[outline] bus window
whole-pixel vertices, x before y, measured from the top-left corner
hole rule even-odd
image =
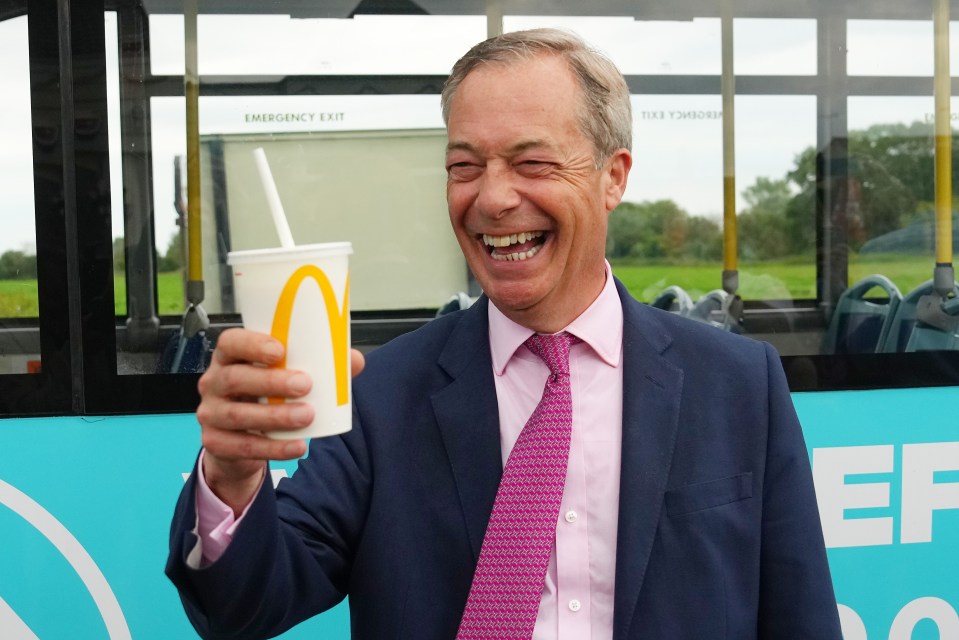
[[[738,18],[734,22],[736,40],[734,48],[734,68],[737,76],[815,76],[817,71],[816,43],[817,31],[816,19],[786,19]]]
[[[615,272],[641,300],[649,301],[663,289],[679,280],[694,296],[711,289],[720,267],[721,237],[717,218],[722,202],[722,166],[715,160],[722,155],[722,105],[718,97],[709,95],[640,95],[633,97],[634,140],[634,170],[641,180],[631,180],[623,202],[610,218],[606,252]],[[691,267],[707,274],[705,282],[695,283],[688,279]],[[678,265],[683,275],[675,273]]]
[[[931,77],[933,73],[933,26],[928,13],[923,20],[881,20],[855,19],[849,20],[847,28],[849,49],[847,61],[848,71],[850,76],[896,77]],[[953,47],[951,65],[954,70],[959,59]],[[902,55],[910,51],[915,55]],[[957,32],[952,28],[954,39]]]
[[[37,270],[37,250],[35,216],[31,111],[27,23],[26,15],[3,20],[0,15],[0,57],[4,62],[0,69],[0,141],[0,195],[3,201],[0,210],[0,290],[0,374],[37,373],[40,365],[40,346],[36,323],[39,313]],[[37,131],[38,138],[44,131]]]
[[[849,174],[847,180],[847,198],[850,203],[845,222],[847,228],[850,282],[854,282],[871,273],[882,273],[890,278],[903,293],[913,290],[931,277],[931,259],[935,242],[934,199],[932,97],[875,97],[861,96],[849,99]]]
[[[728,296],[721,290],[724,246],[724,130],[727,124],[718,82],[722,69],[720,19],[699,17],[688,22],[634,21],[638,40],[662,52],[674,52],[675,60],[654,68],[642,62],[656,56],[629,57],[630,50],[610,45],[610,55],[624,68],[646,73],[634,82],[634,173],[623,202],[610,218],[607,253],[615,272],[638,298],[650,302],[677,285],[694,300],[701,300],[701,319],[714,318]],[[823,328],[819,322],[791,322],[796,316],[809,317],[807,309],[817,297],[816,245],[817,239],[814,190],[804,193],[806,175],[796,161],[817,147],[817,102],[812,78],[818,70],[816,21],[805,19],[730,18],[734,35],[731,62],[737,79],[730,126],[734,143],[733,161],[739,264],[737,293],[752,311],[748,328],[739,327],[758,338],[773,340],[784,355],[818,353]],[[779,314],[769,321],[768,309],[790,309],[790,322]]]
[[[446,141],[437,98],[443,77],[461,50],[482,36],[485,23],[480,17],[358,16],[351,20],[265,16],[202,15],[198,16],[199,118],[199,174],[191,175],[187,155],[186,104],[181,83],[185,64],[184,17],[157,13],[142,21],[126,20],[121,11],[119,35],[107,29],[108,50],[110,37],[133,43],[119,47],[119,117],[123,150],[110,153],[113,168],[122,167],[122,188],[114,186],[114,200],[123,199],[122,214],[114,217],[117,280],[118,348],[117,366],[119,374],[174,373],[200,370],[212,344],[213,330],[203,339],[187,337],[188,290],[190,181],[199,182],[199,249],[193,258],[202,264],[203,297],[197,306],[220,327],[239,321],[231,271],[227,263],[228,251],[278,246],[251,151],[263,147],[269,161],[297,244],[350,239],[355,250],[351,261],[351,305],[355,316],[363,313],[425,315],[471,285],[466,267],[446,220],[444,154]],[[337,75],[379,73],[368,87],[335,82]],[[384,88],[395,73],[416,73],[425,79],[417,85],[404,80]],[[148,113],[148,130],[138,130],[135,113]],[[140,61],[127,58],[148,39]],[[131,81],[131,69],[144,75]]]
[[[816,298],[815,270],[807,268],[794,269],[798,257],[805,256],[808,264],[815,252],[815,204],[812,198],[800,196],[803,185],[796,173],[796,160],[807,150],[816,147],[816,109],[814,96],[739,96],[736,103],[737,156],[736,171],[738,197],[737,206],[738,253],[740,260],[740,294],[746,300],[760,301],[807,300]]]
[[[606,253],[615,271],[637,298],[678,311],[677,293],[692,301],[685,315],[773,342],[785,357],[953,349],[959,347],[959,319],[953,319],[957,286],[935,289],[941,297],[933,300],[934,183],[932,98],[901,96],[928,93],[930,84],[910,83],[904,76],[932,76],[932,55],[900,57],[898,66],[876,62],[903,50],[933,52],[931,22],[862,19],[827,13],[813,19],[785,10],[782,17],[732,14],[718,6],[699,15],[651,9],[639,19],[528,16],[504,18],[506,29],[552,26],[570,27],[598,43],[624,71],[634,93],[634,170],[624,201],[611,216]],[[895,109],[909,101],[916,117],[907,119]]]
[[[229,76],[248,84],[253,76],[268,77],[340,75],[446,74],[465,49],[485,36],[485,20],[479,16],[374,15],[358,14],[349,19],[321,17],[331,9],[316,2],[317,15],[290,14],[288,8],[277,2],[275,16],[268,13],[254,15],[202,14],[198,16],[200,73],[207,76]],[[153,75],[182,77],[184,70],[184,24],[182,15],[155,13],[149,16],[151,47],[150,69]]]
[[[503,18],[503,31],[549,27],[571,30],[601,49],[617,66],[625,76],[645,75],[662,76],[719,74],[719,59],[715,55],[719,45],[719,21],[715,18],[690,16],[686,21],[652,15],[647,19],[639,20],[623,16],[602,16],[599,10],[599,16],[525,16],[508,15]]]
[[[959,307],[948,290],[930,303],[928,288],[937,259],[932,254],[931,30],[928,15],[906,4],[887,14],[865,2],[813,11],[808,6],[652,2],[640,8],[614,3],[555,4],[543,15],[481,15],[464,2],[445,6],[456,15],[409,15],[438,8],[436,3],[271,3],[253,8],[223,2],[197,18],[197,168],[188,163],[185,20],[178,2],[107,4],[108,13],[77,4],[69,19],[77,35],[103,32],[103,38],[77,38],[72,64],[77,128],[54,171],[37,170],[50,159],[32,159],[41,181],[75,167],[80,188],[64,178],[37,188],[35,209],[41,220],[60,211],[52,196],[71,187],[65,239],[51,240],[68,259],[54,304],[83,289],[70,314],[70,360],[85,373],[73,375],[75,398],[95,396],[86,411],[134,406],[136,393],[163,399],[162,410],[192,407],[196,382],[220,330],[243,322],[226,256],[232,250],[277,246],[251,151],[264,148],[297,243],[350,240],[355,248],[351,261],[352,338],[356,346],[369,350],[481,294],[446,223],[442,154],[445,143],[438,96],[451,64],[472,43],[501,30],[551,26],[574,30],[609,55],[624,73],[632,95],[635,161],[624,201],[610,218],[606,258],[635,297],[774,344],[785,358],[804,358],[819,373],[800,382],[786,366],[796,390],[857,386],[882,367],[868,365],[869,357],[903,351],[936,350],[938,362],[918,379],[947,383],[959,348],[959,321],[943,317]],[[59,121],[60,113],[33,105],[33,155],[43,152],[43,122]],[[62,16],[31,6],[50,23],[33,27],[54,43]],[[927,51],[899,65],[874,63],[896,50]],[[863,356],[854,369],[829,364],[848,354]],[[23,156],[14,146],[0,150],[0,160]],[[911,336],[928,325],[939,329],[930,339]],[[42,322],[7,312],[5,323]],[[131,391],[121,394],[99,393],[114,382]],[[189,229],[191,202],[199,214],[193,233]],[[20,190],[29,179],[17,179],[4,192]],[[20,11],[3,27],[26,23]],[[189,390],[159,394],[157,385]],[[370,15],[372,9],[405,15]]]

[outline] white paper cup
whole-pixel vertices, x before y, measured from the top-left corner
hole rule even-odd
[[[315,407],[314,421],[306,428],[293,431],[266,432],[271,438],[284,439],[324,437],[350,431],[352,424],[351,401],[350,329],[348,257],[352,254],[351,242],[338,242],[298,246],[292,249],[261,249],[228,253],[228,264],[232,266],[240,310],[246,328],[272,335],[286,345],[286,360],[275,366],[307,372],[314,382],[310,393],[302,399]],[[262,402],[284,402],[279,398],[263,398]]]

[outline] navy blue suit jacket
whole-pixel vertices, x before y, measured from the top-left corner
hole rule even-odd
[[[483,299],[469,310],[441,318],[372,352],[365,371],[354,380],[354,430],[342,436],[315,440],[292,479],[282,481],[276,492],[266,482],[221,560],[202,570],[187,569],[185,557],[195,544],[194,479],[187,482],[175,512],[167,572],[179,589],[188,615],[204,638],[271,637],[349,596],[354,639],[452,640],[455,636],[502,471],[497,405],[488,340],[487,302]],[[614,639],[841,639],[806,449],[778,358],[771,347],[638,304],[617,282],[624,307],[624,394],[621,490],[615,584]]]

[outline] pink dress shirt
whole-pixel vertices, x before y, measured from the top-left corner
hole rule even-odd
[[[570,356],[570,374],[573,405],[573,428],[565,489],[557,525],[556,543],[549,562],[533,640],[607,640],[612,638],[619,489],[620,483],[623,391],[622,362],[623,313],[621,304],[607,263],[605,285],[599,296],[583,314],[564,329],[584,341],[574,346]],[[504,464],[524,425],[539,401],[549,372],[545,363],[522,345],[533,332],[509,320],[491,302],[489,306],[490,342],[500,420],[502,460]],[[203,479],[201,459],[197,496],[197,547],[191,555],[193,568],[213,562],[223,554],[243,516],[234,520],[233,511],[216,497]]]
[[[612,639],[619,489],[620,483],[623,391],[622,364],[623,313],[621,303],[607,265],[606,285],[597,300],[580,316],[564,329],[584,341],[571,349],[570,374],[573,409],[573,428],[565,489],[557,525],[556,543],[549,563],[540,607],[533,635],[533,640],[605,640]],[[491,303],[489,307],[490,343],[499,411],[503,465],[524,426],[540,399],[549,371],[545,363],[522,345],[533,332],[509,320]]]

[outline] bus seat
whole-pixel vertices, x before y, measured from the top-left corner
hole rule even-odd
[[[954,350],[959,349],[959,336],[954,332],[946,331],[920,323],[916,323],[910,335],[904,350],[908,352],[944,350]]]
[[[168,339],[158,358],[156,369],[156,373],[204,373],[210,364],[214,347],[206,331],[195,334],[191,337],[186,337],[178,327]]]
[[[451,297],[446,303],[437,310],[436,317],[439,317],[456,311],[468,309],[474,301],[469,295],[464,292],[458,292]]]
[[[884,276],[874,274],[864,278],[843,292],[839,299],[831,318],[823,342],[822,353],[838,353],[851,354],[876,352],[882,344],[890,323],[902,301],[902,295],[894,283]],[[881,302],[864,299],[866,295],[875,288],[883,289],[887,299]]]
[[[917,317],[920,298],[934,293],[933,279],[930,279],[917,286],[903,298],[887,329],[880,347],[877,351],[889,353],[909,351],[920,351],[954,349],[959,348],[959,337],[949,332],[920,323]],[[959,297],[959,284],[954,284],[954,293]]]
[[[674,285],[666,288],[649,304],[653,307],[686,316],[693,306],[692,300],[688,293],[680,287]]]
[[[721,313],[725,308],[729,294],[725,291],[721,289],[715,289],[704,294],[699,298],[686,315],[692,319],[719,327],[723,327],[725,323],[711,319],[714,313]]]

